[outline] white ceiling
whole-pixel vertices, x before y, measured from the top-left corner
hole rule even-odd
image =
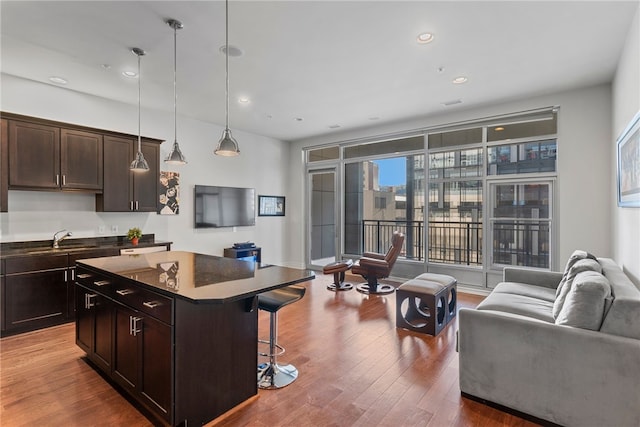
[[[405,1],[231,1],[229,5],[229,43],[240,48],[245,54],[230,58],[230,127],[285,140],[291,140],[423,116],[485,104],[611,81],[628,31],[639,1]],[[223,125],[225,120],[225,92],[224,55],[218,50],[225,42],[224,1],[13,1],[1,0],[1,72],[49,84],[49,76],[65,77],[69,89],[137,105],[137,80],[121,76],[121,71],[137,69],[137,58],[129,49],[136,46],[148,52],[142,59],[142,106],[173,111],[173,30],[164,22],[168,18],[180,19],[186,28],[178,31],[178,58],[177,85],[179,114]],[[436,35],[433,43],[420,45],[415,37],[426,30]],[[461,74],[468,77],[468,83],[454,86],[450,81]],[[236,101],[242,95],[252,100],[245,106]],[[459,99],[462,103],[446,107],[442,104]]]

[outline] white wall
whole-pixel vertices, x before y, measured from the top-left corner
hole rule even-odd
[[[611,162],[611,168],[615,172],[616,164],[617,146],[615,141],[633,117],[640,109],[640,8],[636,14],[627,38],[625,46],[619,62],[613,84],[613,130],[610,138]],[[610,186],[612,196],[611,201],[613,223],[612,227],[614,259],[619,263],[636,284],[640,287],[640,208],[621,208],[616,205],[616,180],[614,175]]]
[[[609,84],[579,89],[472,109],[454,109],[440,115],[350,132],[332,134],[296,142],[291,145],[291,157],[301,159],[301,150],[306,147],[429,127],[556,105],[560,107],[558,115],[558,178],[556,190],[557,216],[554,221],[557,232],[558,250],[553,259],[554,269],[561,269],[573,250],[580,248],[602,256],[613,256],[612,241],[610,234],[611,208],[610,182],[612,173],[610,144],[611,126],[611,89]],[[303,196],[303,162],[291,163],[289,194],[300,209],[296,214],[302,215],[304,203]],[[290,237],[290,259],[296,254],[301,254],[300,262],[304,262],[304,223],[302,218],[291,217],[298,229]]]
[[[256,217],[256,227],[246,227],[215,229],[193,229],[193,189],[195,184],[236,186],[256,188],[256,194],[281,195],[287,196],[286,173],[289,152],[287,143],[269,138],[233,130],[233,118],[231,117],[232,129],[241,149],[241,156],[229,158],[214,156],[213,152],[224,127],[178,116],[178,139],[181,149],[189,161],[188,165],[168,167],[161,161],[160,169],[180,172],[180,213],[176,216],[165,216],[152,213],[96,213],[94,195],[67,193],[20,191],[9,190],[9,212],[0,214],[0,229],[2,242],[50,239],[55,231],[65,228],[74,232],[74,237],[87,237],[107,235],[123,235],[131,226],[138,226],[146,233],[155,233],[157,239],[172,241],[174,250],[188,250],[222,256],[223,249],[234,242],[252,240],[263,248],[263,262],[286,264],[284,240],[286,217]],[[0,110],[9,112],[137,135],[137,105],[129,105],[83,94],[62,88],[1,74],[2,89]],[[141,135],[165,140],[161,147],[161,160],[167,155],[173,142],[173,112],[143,109],[141,117]],[[111,233],[111,226],[118,226],[118,233]],[[100,225],[106,228],[105,234],[98,233]]]

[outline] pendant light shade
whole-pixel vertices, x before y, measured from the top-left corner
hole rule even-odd
[[[136,158],[131,162],[130,167],[131,170],[137,172],[144,172],[149,170],[149,166],[141,150],[141,136],[140,127],[141,105],[141,86],[140,79],[141,81],[140,69],[141,71],[140,62],[140,57],[146,54],[144,50],[138,48],[134,48],[130,51],[138,57],[138,149],[136,154]]]
[[[225,60],[226,82],[226,87],[225,91],[226,99],[226,125],[221,138],[215,151],[213,152],[217,155],[226,156],[236,156],[240,153],[237,142],[232,136],[229,127],[229,51],[228,34],[229,30],[228,19],[228,0],[225,0]]]
[[[167,23],[170,27],[174,29],[174,143],[171,151],[165,159],[165,163],[182,165],[188,163],[181,151],[177,139],[177,95],[176,86],[177,64],[177,30],[184,27],[181,22],[170,18]]]

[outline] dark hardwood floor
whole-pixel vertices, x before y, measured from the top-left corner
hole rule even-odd
[[[280,361],[294,363],[301,375],[292,385],[279,390],[260,390],[257,398],[208,425],[232,426],[531,426],[535,424],[460,396],[458,381],[458,357],[454,347],[457,323],[448,325],[436,338],[395,328],[395,296],[366,296],[355,291],[336,293],[325,290],[332,277],[320,275],[307,284],[307,293],[302,300],[279,311],[279,343],[287,349]],[[73,323],[0,340],[0,425],[6,426],[147,426],[152,424],[110,385],[84,360],[82,351],[75,345]],[[457,307],[475,307],[483,298],[479,296],[460,293]],[[261,312],[258,317],[261,336],[268,337],[268,314]],[[359,278],[348,276],[353,282]]]

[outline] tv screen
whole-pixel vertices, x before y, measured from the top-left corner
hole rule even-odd
[[[213,186],[195,185],[195,228],[211,228],[241,226],[255,226],[255,190],[252,188],[241,188]]]

